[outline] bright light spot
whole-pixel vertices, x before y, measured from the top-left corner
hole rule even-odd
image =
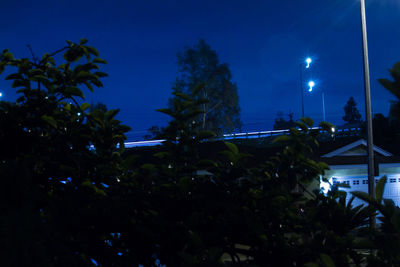
[[[333,127],[332,126],[331,130],[334,134],[335,131],[335,128]]]
[[[78,112],[77,115],[80,116],[81,114],[82,113]]]
[[[306,64],[306,68],[309,68],[310,66],[311,61],[312,63],[312,59],[311,58],[307,58],[306,60],[307,66]]]
[[[315,87],[315,82],[314,81],[310,81],[308,84],[309,86],[309,90],[307,91],[312,92],[314,85]]]
[[[102,183],[100,183],[103,187],[108,188],[109,186],[109,185]]]
[[[93,261],[91,262],[97,266],[99,266],[98,262],[92,258],[89,260]]]
[[[323,192],[324,194],[328,193],[328,192],[331,188],[331,186],[333,182],[332,178],[329,178],[329,183],[323,181],[321,177],[320,182],[320,188]]]
[[[3,95],[2,91],[1,93],[0,91],[0,97],[4,96]]]

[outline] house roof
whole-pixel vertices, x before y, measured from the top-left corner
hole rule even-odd
[[[321,156],[324,158],[340,157],[359,156],[366,156],[367,154],[367,143],[364,139],[360,139],[356,141],[344,146],[330,152],[323,155]],[[377,155],[385,157],[389,157],[393,156],[391,153],[376,146],[374,146],[374,151]]]

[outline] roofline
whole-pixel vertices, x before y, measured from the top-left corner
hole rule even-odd
[[[360,145],[362,145],[367,146],[367,142],[363,139],[361,139],[354,142],[335,150],[329,153],[322,155],[322,157],[332,157],[337,156],[344,152]],[[384,150],[375,145],[374,146],[374,151],[379,153],[383,155],[384,156],[393,156],[391,153]]]
[[[344,169],[356,169],[367,168],[368,165],[366,164],[346,164],[340,165],[336,164],[334,165],[329,165],[330,169],[331,170]],[[389,168],[400,167],[400,163],[379,163],[379,168]]]

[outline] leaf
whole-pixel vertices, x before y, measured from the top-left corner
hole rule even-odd
[[[341,188],[350,188],[350,185],[349,185],[345,183],[338,183],[337,186]]]
[[[218,167],[218,164],[214,161],[206,159],[202,160],[201,160],[197,163],[197,167],[204,168],[209,168]]]
[[[80,71],[76,76],[76,78],[85,79],[89,78],[93,75],[89,72],[87,71]]]
[[[4,62],[1,62],[0,60],[0,74],[5,70],[5,66],[8,65]]]
[[[85,38],[82,38],[80,41],[80,45],[83,45],[87,43],[89,41]]]
[[[203,131],[199,133],[198,133],[196,137],[198,140],[202,140],[211,138],[216,136],[216,134],[214,132],[210,131]]]
[[[313,127],[314,123],[312,119],[307,117],[303,117],[299,120],[302,122],[308,126],[306,127]]]
[[[157,169],[156,168],[154,164],[143,164],[141,167],[141,168],[149,171],[153,171]]]
[[[233,153],[230,151],[226,150],[224,151],[220,151],[219,154],[223,155],[226,159],[232,162],[236,161],[235,160],[235,157]]]
[[[55,128],[57,128],[57,124],[56,120],[52,117],[50,116],[44,115],[40,118],[48,123]]]
[[[292,137],[287,135],[283,135],[276,137],[273,141],[273,143],[285,143],[290,141],[291,139],[292,141]]]
[[[308,128],[306,124],[303,122],[296,122],[297,127],[299,127],[303,132],[307,132]]]
[[[63,94],[69,97],[72,96],[78,96],[82,98],[84,98],[84,94],[83,93],[79,88],[75,87],[69,87],[65,88],[65,89],[63,93],[65,93]]]
[[[80,107],[81,110],[83,111],[89,108],[90,106],[90,104],[86,103],[82,103]]]
[[[350,193],[352,194],[358,198],[370,204],[372,203],[370,202],[372,202],[370,197],[368,193],[360,191],[354,191]]]
[[[157,109],[156,111],[166,114],[172,117],[174,117],[174,111],[170,110],[172,109],[163,108],[161,109]]]
[[[10,80],[19,79],[23,79],[23,78],[22,74],[18,73],[13,73],[15,74],[11,74],[7,76],[6,76],[5,80]]]
[[[89,52],[90,53],[97,57],[99,56],[99,52],[94,47],[86,46],[85,47]]]
[[[94,58],[92,62],[95,63],[103,64],[107,64],[107,61],[103,59],[99,58]]]
[[[83,55],[83,52],[81,48],[73,44],[69,47],[71,48],[64,53],[64,59],[69,62],[67,63],[75,62],[79,61]]]
[[[239,151],[236,145],[232,143],[228,142],[224,142],[225,144],[232,153],[236,155],[239,154]]]
[[[329,165],[324,162],[319,162],[318,165],[320,169],[325,170],[330,170],[330,169]]]
[[[48,80],[46,76],[42,75],[36,75],[34,76],[33,76],[29,78],[31,81],[42,82],[48,82]]]
[[[328,132],[329,133],[333,133],[333,131],[331,130],[335,129],[335,126],[332,124],[328,122],[324,122],[326,121],[322,122],[319,125],[319,127],[323,130]]]
[[[385,177],[384,175],[383,177],[379,179],[376,185],[376,199],[377,203],[381,203],[383,197],[384,189],[387,179],[386,175]]]
[[[72,41],[68,40],[66,40],[67,44],[71,47],[75,45]]]
[[[326,183],[329,183],[329,179],[325,177],[322,177],[322,181]]]
[[[1,61],[2,60],[6,61],[10,61],[14,60],[14,56],[11,52],[7,52],[7,50],[6,50],[4,51],[3,52]]]
[[[96,72],[93,74],[99,77],[106,77],[109,75],[107,73],[101,72]]]
[[[71,104],[68,104],[64,103],[64,107],[63,108],[68,111],[71,111]]]
[[[121,110],[117,109],[111,109],[113,110],[108,110],[105,114],[105,116],[109,118],[109,119],[113,119],[119,112]]]
[[[43,70],[39,69],[33,69],[29,70],[29,75],[33,76],[36,75],[43,75]]]
[[[195,97],[196,95],[200,94],[201,91],[205,86],[206,85],[205,82],[201,82],[197,84],[194,88],[192,92],[192,93]]]
[[[187,101],[192,101],[192,99],[189,95],[179,92],[173,92],[173,96],[174,95],[183,99]]]
[[[394,83],[391,81],[387,79],[378,79],[379,83],[395,96],[399,99],[400,99],[400,90],[398,90]]]
[[[139,156],[137,155],[129,155],[128,157],[123,160],[123,165],[127,168],[132,168],[133,165],[137,160]]]
[[[88,81],[84,81],[84,83],[91,92],[93,92],[93,87]]]
[[[25,79],[22,80],[18,79],[19,80],[14,80],[12,84],[12,88],[23,87],[31,89],[30,88],[30,84],[29,80]]]
[[[334,267],[336,266],[333,261],[331,257],[329,255],[322,253],[320,255],[321,260],[326,267]]]
[[[161,159],[166,158],[171,154],[168,152],[157,152],[159,153],[155,153],[153,156],[158,158]]]

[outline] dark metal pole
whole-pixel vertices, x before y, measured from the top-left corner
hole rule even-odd
[[[361,19],[362,31],[363,56],[364,68],[364,79],[365,99],[365,103],[367,126],[367,136],[368,158],[368,192],[371,198],[375,199],[375,195],[374,162],[373,139],[372,117],[371,106],[370,86],[369,65],[368,56],[367,33],[366,21],[365,0],[360,0]],[[376,219],[374,215],[370,219],[370,223],[371,227],[376,227]]]
[[[299,66],[300,74],[300,87],[301,91],[302,107],[302,117],[304,117],[304,94],[303,85],[302,70],[302,66],[304,65],[300,64]]]

